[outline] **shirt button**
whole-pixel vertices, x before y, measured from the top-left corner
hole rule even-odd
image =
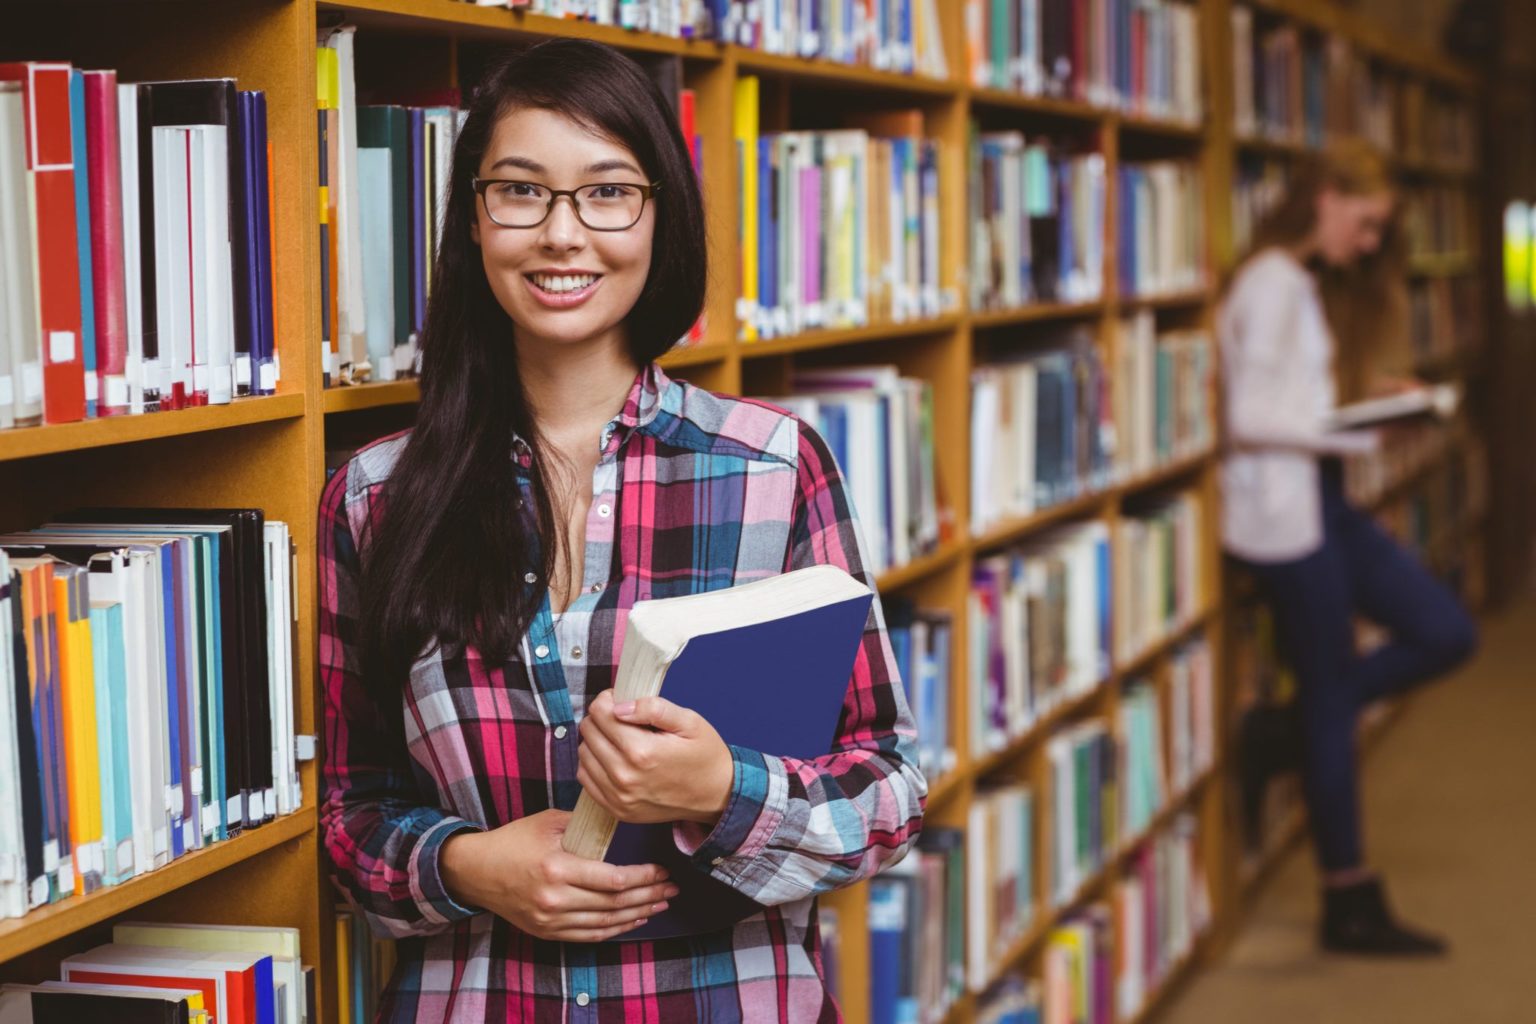
[[[564,739],[568,731],[566,725],[559,725],[554,730],[554,735],[556,739]]]
[[[591,593],[595,594],[601,591],[601,584],[593,584],[589,589]]]
[[[578,1006],[584,1007],[588,1005],[590,1001],[590,997],[588,993],[584,992],[580,992],[575,996],[575,1001]]]
[[[550,650],[548,646],[540,643],[534,650],[536,657],[541,659],[548,656]]]
[[[578,645],[571,648],[571,656],[575,658],[580,658],[583,653],[583,648]]]
[[[537,575],[531,571],[526,573],[524,577],[525,583],[532,584],[536,583],[537,579]]]
[[[610,505],[606,503],[598,505],[597,511],[599,516],[603,518],[607,518],[611,515],[612,509]]]

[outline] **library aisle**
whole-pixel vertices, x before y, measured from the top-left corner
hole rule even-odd
[[[1223,957],[1198,975],[1167,1011],[1164,1024],[1289,1024],[1298,1020],[1318,1024],[1504,1024],[1531,1019],[1536,1000],[1536,929],[1536,879],[1530,867],[1536,844],[1536,793],[1529,784],[1536,771],[1536,690],[1530,638],[1536,630],[1536,598],[1531,598],[1485,621],[1481,650],[1475,661],[1451,678],[1419,694],[1367,756],[1365,778],[1368,856],[1383,869],[1392,900],[1405,919],[1446,935],[1452,951],[1444,960],[1394,962],[1323,955],[1316,947],[1316,874],[1308,847],[1298,843],[1286,857]]]

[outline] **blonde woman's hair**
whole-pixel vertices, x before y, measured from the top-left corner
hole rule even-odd
[[[1309,268],[1316,276],[1336,346],[1335,372],[1342,402],[1360,398],[1371,374],[1407,374],[1413,368],[1408,339],[1408,297],[1406,283],[1406,248],[1399,204],[1384,227],[1379,249],[1346,268],[1332,267],[1318,260]],[[1297,168],[1280,203],[1260,222],[1242,265],[1255,254],[1272,247],[1293,249],[1310,236],[1316,225],[1318,196],[1329,189],[1346,196],[1394,195],[1397,191],[1386,156],[1362,139],[1339,140],[1323,152],[1307,157]]]

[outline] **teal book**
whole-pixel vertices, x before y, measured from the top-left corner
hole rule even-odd
[[[103,881],[104,885],[115,885],[133,875],[131,779],[128,755],[126,692],[126,660],[121,602],[92,600],[89,618],[93,660],[103,846],[104,850]]]
[[[366,344],[373,380],[395,380],[396,310],[393,270],[395,246],[392,221],[392,155],[389,149],[360,147],[357,154],[359,191],[358,206],[361,225]]]

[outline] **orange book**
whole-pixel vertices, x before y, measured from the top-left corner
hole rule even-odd
[[[83,567],[55,564],[52,579],[52,613],[58,653],[59,700],[63,727],[63,760],[68,798],[68,827],[73,863],[73,891],[79,895],[97,890],[102,882],[100,793],[93,664],[89,626],[88,573]]]

